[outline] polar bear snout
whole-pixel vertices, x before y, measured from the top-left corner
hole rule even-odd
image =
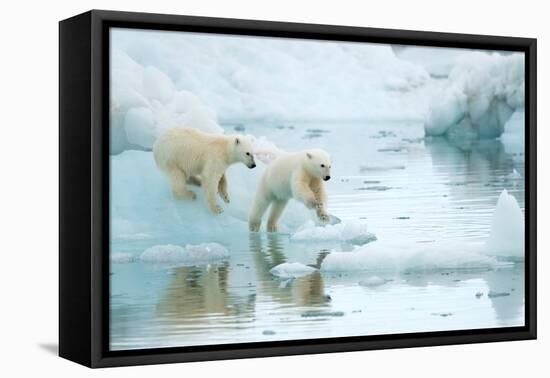
[[[252,163],[248,165],[248,168],[252,169],[256,167],[256,165],[253,161]]]
[[[323,180],[326,181],[330,180],[331,176],[329,175],[325,176],[324,175]]]

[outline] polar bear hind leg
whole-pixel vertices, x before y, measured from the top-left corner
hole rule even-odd
[[[287,204],[288,200],[277,200],[272,203],[270,213],[268,220],[267,227],[268,232],[278,232],[278,221]]]
[[[268,198],[260,194],[257,194],[252,207],[249,218],[249,230],[253,232],[258,232],[261,226],[262,218],[264,214],[271,202]]]
[[[167,172],[169,177],[173,194],[176,198],[181,199],[186,199],[195,200],[197,195],[193,192],[187,189],[186,175],[184,171],[178,168],[172,168]]]
[[[192,185],[200,187],[202,183],[200,177],[196,176],[189,176],[191,177],[187,178],[187,183],[188,185]]]
[[[223,174],[219,182],[218,187],[218,193],[222,199],[225,203],[229,203],[230,199],[227,190],[227,179],[225,174]]]

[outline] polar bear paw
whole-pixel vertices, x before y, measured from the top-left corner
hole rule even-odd
[[[231,203],[230,202],[230,198],[228,194],[226,193],[220,193],[220,196],[223,201],[227,204]]]
[[[318,211],[317,214],[319,220],[325,223],[328,223],[330,221],[330,217],[327,212],[322,211]]]
[[[224,212],[224,210],[221,206],[217,205],[216,205],[212,207],[211,210],[214,214],[220,214]]]

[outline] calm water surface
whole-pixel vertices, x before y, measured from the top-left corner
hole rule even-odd
[[[317,272],[302,278],[283,281],[271,275],[269,269],[284,262],[300,262],[318,268],[331,249],[346,249],[336,243],[295,243],[285,234],[250,234],[245,230],[239,233],[232,233],[220,240],[230,250],[230,258],[222,263],[198,266],[154,266],[140,262],[111,265],[111,346],[112,350],[347,336],[513,326],[524,325],[523,264],[518,263],[502,269],[463,271],[456,270],[387,272]],[[329,197],[329,212],[342,219],[366,219],[370,229],[380,239],[396,239],[409,241],[412,249],[434,241],[483,242],[489,234],[491,218],[499,194],[505,187],[524,208],[523,154],[507,152],[499,140],[470,143],[452,143],[443,139],[424,139],[422,124],[407,122],[332,124],[302,123],[266,125],[227,125],[254,135],[268,134],[269,139],[283,147],[292,145],[294,149],[316,147],[328,149],[333,157],[333,179],[327,186]],[[139,254],[152,245],[200,243],[219,240],[192,240],[173,235],[169,239],[111,240],[112,250]],[[384,278],[388,283],[375,287],[358,284],[375,275]],[[506,294],[488,297],[489,292]]]

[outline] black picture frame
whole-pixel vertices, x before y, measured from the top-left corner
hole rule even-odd
[[[503,341],[535,339],[537,326],[536,265],[536,39],[479,35],[457,34],[261,21],[93,10],[59,22],[59,213],[59,356],[90,367],[101,367],[288,355]],[[132,28],[328,40],[516,51],[525,52],[526,181],[525,310],[525,326],[519,327],[316,339],[118,351],[108,351],[109,331],[109,226],[109,36],[110,27]]]

